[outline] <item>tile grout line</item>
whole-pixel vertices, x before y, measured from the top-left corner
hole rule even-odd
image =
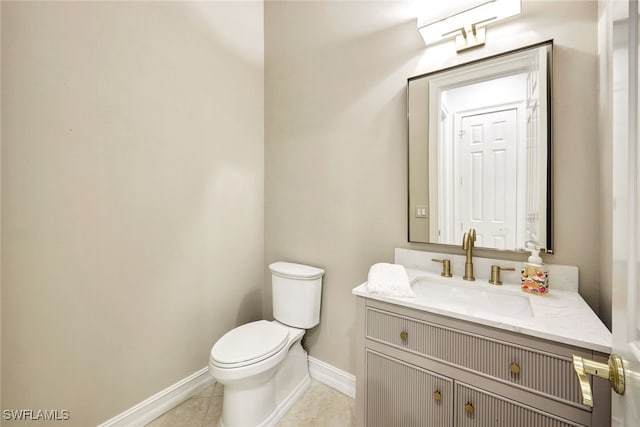
[[[210,395],[207,396],[208,401],[206,409],[204,412],[204,415],[202,419],[201,427],[207,427],[206,425],[207,417],[209,414],[214,397],[216,389],[218,384],[214,380]]]
[[[212,390],[211,395],[207,397],[208,402],[207,405],[206,409],[204,412],[203,419],[202,417],[201,427],[206,427],[205,425],[207,418],[212,401],[215,388],[213,389]]]

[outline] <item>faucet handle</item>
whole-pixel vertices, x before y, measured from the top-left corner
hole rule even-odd
[[[495,265],[491,265],[491,279],[490,277],[489,283],[496,285],[502,285],[502,281],[500,279],[500,271],[515,271],[515,267],[502,267]]]
[[[451,264],[449,259],[432,259],[433,262],[438,262],[443,264],[443,269],[441,275],[441,276],[446,277],[452,277],[451,270]]]

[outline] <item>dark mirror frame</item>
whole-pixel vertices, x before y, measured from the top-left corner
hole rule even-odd
[[[407,181],[408,185],[407,208],[408,242],[434,244],[452,248],[460,245],[425,241],[411,240],[411,217],[413,210],[410,199],[411,183],[411,152],[410,99],[410,83],[415,80],[435,77],[453,71],[457,73],[462,71],[467,67],[472,70],[479,65],[532,49],[547,47],[547,91],[546,95],[547,107],[546,115],[547,125],[546,131],[547,145],[546,172],[547,176],[546,187],[546,253],[553,253],[553,166],[553,83],[553,40],[539,43],[508,51],[476,60],[460,64],[435,71],[407,78],[407,128],[408,170]],[[488,247],[482,247],[482,249],[504,252],[522,253],[525,248],[508,249],[504,250]]]

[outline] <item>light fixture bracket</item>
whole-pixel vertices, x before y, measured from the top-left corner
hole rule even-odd
[[[485,44],[486,36],[486,28],[477,28],[475,24],[468,28],[461,28],[461,34],[457,35],[455,40],[456,50],[458,52],[464,51],[472,48],[482,46]]]

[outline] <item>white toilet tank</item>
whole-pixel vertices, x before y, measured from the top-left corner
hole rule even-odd
[[[286,325],[302,329],[310,329],[319,323],[323,269],[299,264],[284,262],[276,262],[269,265],[272,275],[272,293],[273,315],[275,319]]]

